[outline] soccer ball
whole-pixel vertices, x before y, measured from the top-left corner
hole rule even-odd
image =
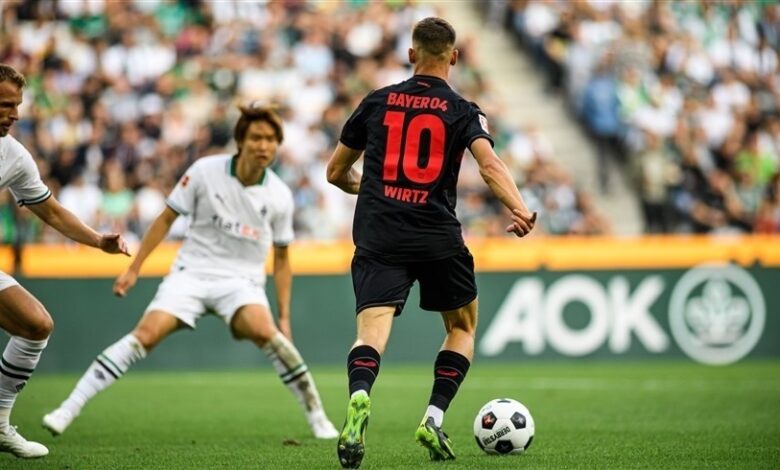
[[[475,419],[473,428],[476,441],[479,447],[488,454],[520,454],[527,450],[533,440],[535,428],[534,421],[528,409],[522,404],[515,400],[503,398],[492,400],[482,407]]]

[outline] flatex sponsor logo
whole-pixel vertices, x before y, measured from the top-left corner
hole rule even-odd
[[[672,337],[684,353],[695,360],[709,364],[725,364],[739,360],[750,352],[759,340],[764,329],[765,305],[759,286],[749,273],[733,265],[705,265],[689,270],[673,285],[669,306],[657,302],[667,287],[663,276],[651,274],[643,278],[632,290],[627,277],[618,274],[604,283],[586,274],[572,274],[563,276],[546,286],[539,277],[526,277],[515,282],[479,342],[479,352],[486,356],[499,356],[510,343],[520,343],[528,355],[542,354],[547,347],[561,354],[576,357],[587,355],[605,346],[614,354],[627,353],[634,341],[649,353],[663,353],[669,350]],[[571,303],[584,306],[588,316],[586,324],[579,328],[571,327],[564,319],[564,311]],[[671,335],[657,320],[668,313]]]

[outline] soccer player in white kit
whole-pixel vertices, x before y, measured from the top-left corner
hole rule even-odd
[[[283,137],[282,120],[274,110],[254,104],[240,108],[241,114],[234,131],[239,155],[222,154],[201,158],[189,168],[167,199],[167,206],[149,228],[131,265],[115,282],[113,290],[116,295],[125,296],[135,283],[142,264],[164,238],[178,215],[188,215],[191,220],[188,234],[169,273],[165,278],[135,329],[99,354],[66,400],[55,410],[43,417],[43,425],[55,435],[61,434],[80,413],[87,401],[119,379],[128,369],[171,333],[182,327],[194,328],[197,320],[210,310],[224,319],[235,338],[251,340],[266,353],[281,378],[304,409],[314,437],[328,439],[337,437],[338,433],[326,416],[312,377],[299,353],[290,340],[290,303],[292,276],[287,247],[293,239],[293,200],[291,191],[270,168]],[[272,244],[274,253],[273,271],[278,301],[279,328],[275,325],[265,292],[265,261]]]
[[[52,318],[44,306],[12,277],[0,271],[0,327],[11,336],[0,358],[0,452],[7,452],[21,458],[34,458],[48,455],[48,449],[40,443],[28,441],[9,424],[10,415],[17,396],[24,387],[33,372],[46,345],[53,328]],[[11,127],[19,118],[18,108],[22,101],[22,91],[26,84],[24,77],[10,65],[0,64],[0,189],[8,188],[18,203],[27,207],[46,223],[74,241],[97,248],[109,253],[121,253],[128,254],[125,242],[119,234],[100,234],[84,224],[73,214],[59,204],[42,180],[32,156],[22,144],[8,134]]]

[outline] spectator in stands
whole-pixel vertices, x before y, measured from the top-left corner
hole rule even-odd
[[[663,145],[661,136],[650,133],[645,134],[646,147],[636,158],[639,194],[642,206],[645,226],[644,233],[668,233],[671,228],[667,207],[668,195],[668,190],[671,181],[675,176],[676,165],[669,161]]]
[[[597,147],[599,184],[602,193],[607,193],[609,186],[609,172],[610,158],[621,154],[620,146],[621,124],[619,116],[620,103],[617,92],[617,84],[610,72],[610,65],[609,58],[605,58],[598,66],[593,76],[584,89],[581,114],[585,120],[586,126],[595,141]]]
[[[750,132],[745,140],[745,146],[736,157],[734,164],[736,172],[749,174],[751,179],[764,187],[778,170],[778,163],[777,156],[761,149],[759,145],[759,132]]]
[[[764,198],[758,210],[755,227],[755,231],[759,233],[780,233],[780,173],[775,174],[767,188]]]

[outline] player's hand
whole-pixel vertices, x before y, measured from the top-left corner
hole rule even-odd
[[[114,254],[121,253],[130,256],[126,242],[120,234],[116,233],[109,233],[107,234],[102,234],[98,247],[103,251],[107,253]]]
[[[121,297],[125,297],[129,291],[136,284],[137,278],[137,272],[132,269],[128,269],[120,275],[116,280],[113,286],[113,293],[117,296]]]
[[[279,324],[279,329],[284,336],[292,342],[292,334],[291,325],[289,317],[284,318],[280,318],[278,322]]]
[[[513,233],[518,237],[523,237],[531,232],[535,225],[537,214],[536,212],[531,213],[523,212],[518,209],[514,209],[512,212],[512,224],[506,227],[506,233]]]

